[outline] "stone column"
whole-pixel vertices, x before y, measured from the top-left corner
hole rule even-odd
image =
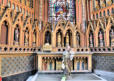
[[[49,21],[48,20],[48,0],[45,0],[45,22]]]
[[[20,40],[19,38],[20,42],[20,46],[24,46],[24,33],[21,27],[20,30]]]
[[[2,57],[0,55],[0,76],[3,76],[1,75],[2,71],[2,65],[1,61]]]
[[[52,45],[52,47],[56,47],[56,41],[57,43],[56,34],[55,32],[52,32],[52,38],[51,36],[52,41],[51,39]]]
[[[42,56],[38,55],[38,70],[41,71],[42,71]]]
[[[88,58],[88,71],[92,72],[92,55],[89,55]]]
[[[12,31],[12,28],[11,25],[9,25],[9,23],[7,23],[7,26],[8,26],[8,45],[11,45],[11,38],[13,37],[11,35],[12,32],[11,32]],[[10,24],[11,24],[11,23]]]
[[[11,37],[12,35],[11,40],[11,45],[15,44],[14,43],[14,35],[15,29],[14,31],[15,27],[12,27],[12,31],[14,32],[11,32]]]
[[[76,47],[76,33],[74,32],[72,40],[73,40],[73,43],[72,44],[75,49]]]

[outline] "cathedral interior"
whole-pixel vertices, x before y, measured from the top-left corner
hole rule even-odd
[[[34,74],[38,71],[39,72],[43,72],[47,73],[52,72],[52,73],[57,72],[62,72],[61,64],[62,62],[62,55],[65,50],[66,52],[66,46],[70,46],[71,48],[75,53],[72,62],[72,72],[75,73],[95,73],[101,75],[106,74],[110,76],[114,76],[114,0],[0,0],[0,81],[26,81],[28,77]]]

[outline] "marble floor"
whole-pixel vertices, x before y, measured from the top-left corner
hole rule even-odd
[[[66,81],[108,81],[104,79],[103,79],[100,77],[92,73],[88,74],[72,74],[71,77]],[[36,81],[61,81],[62,74],[39,74]]]

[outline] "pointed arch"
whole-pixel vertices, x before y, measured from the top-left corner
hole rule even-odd
[[[7,45],[8,44],[8,40],[9,36],[8,35],[9,31],[7,30],[9,30],[9,26],[7,21],[3,21],[2,25],[1,26],[1,30],[0,43],[4,45]]]

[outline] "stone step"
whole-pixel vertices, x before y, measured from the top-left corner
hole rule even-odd
[[[105,80],[100,77],[99,77],[96,75],[92,73],[87,73],[89,74],[73,74],[69,77],[70,78],[65,81],[107,81]],[[63,75],[61,74],[39,74],[39,76],[38,76],[36,81],[61,81],[61,79]]]

